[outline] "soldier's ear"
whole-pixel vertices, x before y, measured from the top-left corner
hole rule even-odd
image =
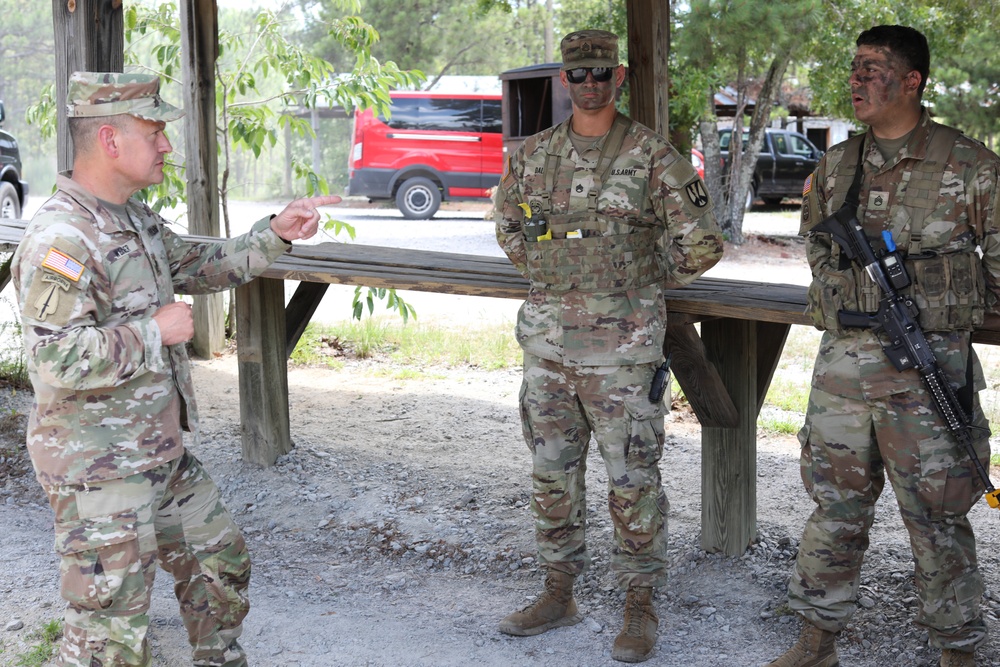
[[[120,148],[120,131],[115,125],[101,125],[96,134],[96,147],[110,157],[115,158],[119,157],[121,153]]]

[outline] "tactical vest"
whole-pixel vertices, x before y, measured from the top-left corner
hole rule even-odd
[[[913,298],[919,310],[918,321],[924,331],[970,330],[982,323],[985,310],[985,279],[979,255],[973,250],[943,254],[922,247],[923,231],[937,202],[943,172],[952,148],[961,134],[955,129],[935,123],[932,127],[925,159],[914,161],[899,205],[905,208],[910,221],[904,229],[892,230],[896,244],[903,250],[904,264],[911,281],[911,285],[900,291]],[[823,284],[810,289],[809,300],[814,320],[821,328],[841,331],[836,312],[844,310],[874,313],[879,308],[880,289],[856,262],[849,262],[835,242],[832,246],[830,266],[821,278]],[[830,197],[830,210],[837,210],[845,201],[855,170],[859,168],[865,134],[847,139],[842,160],[835,170],[835,184]]]
[[[636,227],[640,231],[607,235],[612,218],[597,212],[597,202],[605,180],[631,126],[632,120],[618,114],[606,139],[594,175],[594,185],[588,194],[588,207],[586,211],[560,214],[552,214],[550,196],[554,189],[559,167],[559,158],[547,152],[544,165],[545,187],[541,196],[540,214],[547,223],[551,238],[525,241],[527,272],[533,288],[558,293],[573,291],[598,292],[631,290],[658,282],[663,276],[656,254],[656,243],[663,232],[659,227],[640,227],[640,221],[615,218],[614,222]]]

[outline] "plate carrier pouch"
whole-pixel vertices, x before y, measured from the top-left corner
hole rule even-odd
[[[925,159],[918,161],[910,171],[911,176],[903,194],[901,204],[909,214],[908,229],[891,230],[898,246],[905,247],[904,264],[912,283],[900,292],[912,297],[919,310],[918,321],[924,331],[971,330],[982,323],[985,311],[985,280],[978,254],[974,252],[937,253],[923,250],[921,244],[925,219],[930,210],[922,193],[936,191],[941,181],[941,171],[960,132],[934,122]],[[809,289],[809,302],[814,321],[823,329],[843,332],[836,314],[841,310],[874,313],[879,308],[879,288],[860,267],[841,256],[841,248],[834,242],[831,251],[833,270],[825,270],[820,284]],[[845,201],[851,182],[847,176],[862,168],[862,159],[865,134],[848,139],[843,158],[837,168],[838,177],[830,198],[830,204],[835,211]]]
[[[533,288],[554,293],[574,291],[595,292],[624,291],[653,284],[662,278],[662,271],[656,255],[656,244],[663,230],[652,226],[633,233],[605,235],[610,217],[597,213],[598,195],[633,122],[627,117],[618,113],[606,139],[594,175],[594,185],[588,194],[588,210],[566,214],[552,214],[550,197],[558,170],[558,156],[553,163],[551,154],[547,154],[543,169],[546,181],[542,198],[541,211],[553,238],[547,240],[525,243],[528,277]],[[581,237],[566,238],[567,232],[577,231],[584,233]],[[638,226],[637,221],[625,220],[626,224]]]

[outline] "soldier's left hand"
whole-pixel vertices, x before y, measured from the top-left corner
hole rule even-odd
[[[280,237],[289,242],[300,239],[307,239],[311,237],[317,232],[320,215],[316,209],[320,206],[336,204],[342,201],[341,197],[336,195],[327,195],[295,200],[290,203],[276,216],[271,220],[270,227]]]

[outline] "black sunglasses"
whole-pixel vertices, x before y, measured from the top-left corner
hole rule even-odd
[[[610,81],[614,73],[614,68],[606,67],[594,67],[592,68],[575,68],[566,71],[566,75],[569,82],[575,84],[585,83],[588,71],[591,74],[595,82],[605,82]]]

